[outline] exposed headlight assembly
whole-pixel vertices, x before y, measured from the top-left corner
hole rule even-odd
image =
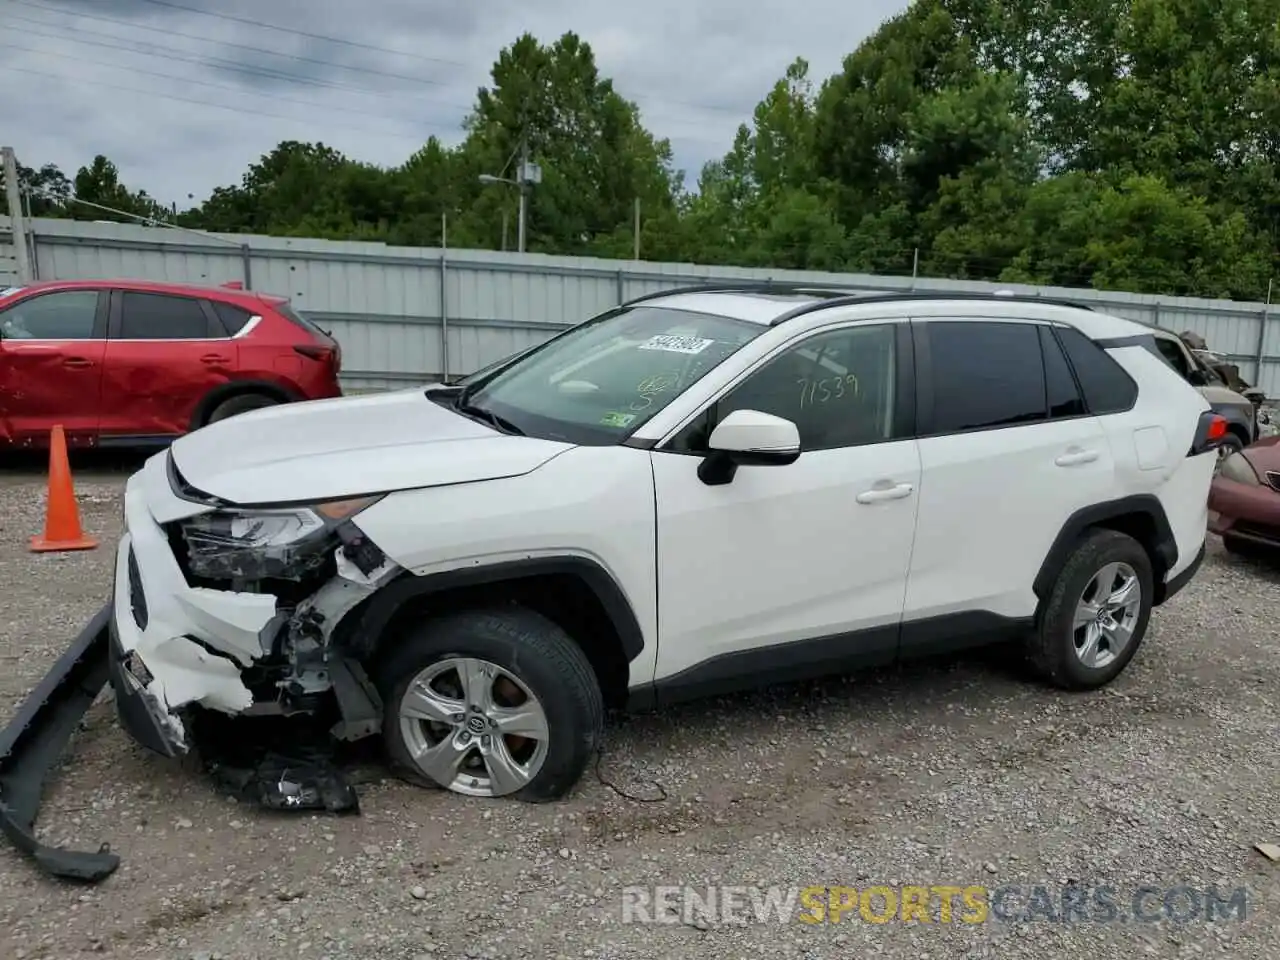
[[[191,518],[180,523],[191,573],[199,577],[218,580],[304,579],[323,565],[328,553],[337,541],[338,526],[383,498],[379,495],[277,508],[251,509],[226,508]]]

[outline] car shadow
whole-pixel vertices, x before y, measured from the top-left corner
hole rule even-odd
[[[86,473],[106,477],[127,476],[140,469],[148,457],[155,453],[154,449],[80,449],[69,451],[68,459],[73,474]],[[34,477],[46,474],[49,466],[48,451],[20,450],[0,452],[0,474],[16,477]]]

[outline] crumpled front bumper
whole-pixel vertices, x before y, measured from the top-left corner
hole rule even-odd
[[[188,741],[178,710],[187,704],[197,704],[229,714],[241,713],[253,704],[253,696],[242,680],[241,671],[268,652],[264,636],[277,614],[276,597],[190,586],[160,524],[202,512],[204,508],[179,499],[171,490],[161,454],[130,479],[125,492],[125,530],[117,549],[110,629],[111,635],[110,677],[120,702],[121,721],[141,744],[168,756],[187,751]]]
[[[165,712],[161,710],[157,702],[147,694],[145,684],[136,674],[145,670],[122,648],[114,614],[109,621],[108,677],[115,696],[116,708],[120,724],[137,743],[166,757],[173,757],[186,750],[186,745],[183,740],[175,736]]]

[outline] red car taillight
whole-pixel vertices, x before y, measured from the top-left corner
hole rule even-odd
[[[294,350],[301,355],[313,360],[324,362],[333,362],[335,351],[335,347],[316,345],[295,345]]]
[[[339,371],[341,363],[341,349],[336,343],[332,345],[295,345],[294,350],[299,354],[310,359],[320,362],[328,363],[335,374]]]
[[[1210,411],[1206,411],[1200,415],[1195,436],[1187,456],[1196,456],[1208,452],[1216,447],[1228,435],[1228,423],[1225,418]]]

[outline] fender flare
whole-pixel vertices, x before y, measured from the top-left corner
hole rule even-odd
[[[569,575],[581,579],[600,603],[619,637],[627,662],[633,662],[645,648],[644,635],[630,601],[609,572],[595,560],[567,555],[507,561],[419,576],[408,574],[393,580],[366,601],[348,637],[348,645],[357,657],[364,659],[374,653],[378,642],[395,614],[409,601],[462,588],[490,585],[544,575]]]
[[[260,379],[234,379],[213,388],[206,393],[197,404],[193,412],[189,429],[193,431],[201,427],[214,408],[224,401],[238,395],[256,393],[268,395],[282,403],[298,402],[305,399],[302,395],[277,383]]]
[[[1178,559],[1177,543],[1163,506],[1156,496],[1149,494],[1139,494],[1087,506],[1078,510],[1067,519],[1050,548],[1033,582],[1033,590],[1038,600],[1044,600],[1052,590],[1055,579],[1063,567],[1074,545],[1089,527],[1106,526],[1108,522],[1124,517],[1138,515],[1150,520],[1155,530],[1155,542],[1147,546],[1153,550],[1157,568],[1156,601],[1158,605],[1164,590],[1163,574],[1174,567]]]

